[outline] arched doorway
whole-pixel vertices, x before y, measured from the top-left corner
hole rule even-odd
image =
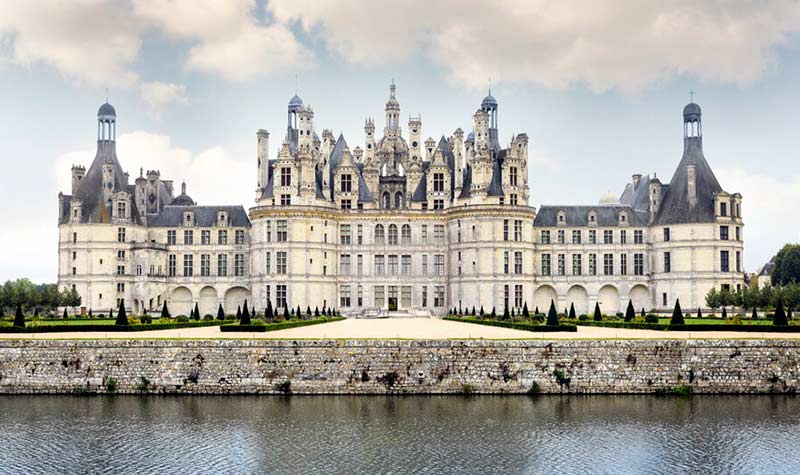
[[[574,304],[576,314],[579,315],[584,314],[588,314],[588,294],[585,288],[579,285],[574,285],[567,291],[567,309]]]
[[[556,291],[552,286],[546,285],[542,285],[537,288],[534,294],[534,309],[538,307],[540,313],[546,313],[549,309],[551,301],[555,303],[557,312],[558,310],[558,299]]]
[[[650,293],[646,286],[642,285],[634,285],[629,292],[629,297],[633,305],[636,312],[640,312],[643,308],[647,311],[651,309],[652,305],[650,297]]]
[[[191,291],[185,287],[178,287],[173,290],[169,305],[170,312],[173,317],[182,316],[189,316],[193,309],[193,297]]]
[[[210,315],[215,316],[217,311],[218,303],[217,290],[210,286],[208,286],[201,289],[199,296],[199,309],[201,316]]]
[[[598,294],[598,301],[600,304],[600,310],[605,315],[614,315],[620,311],[619,296],[618,290],[613,285],[606,285],[601,288]]]
[[[248,307],[252,308],[252,303],[249,299],[249,291],[243,287],[231,287],[225,294],[225,302],[224,306],[226,314],[235,315],[238,307],[239,308],[244,305],[245,300],[248,300]]]

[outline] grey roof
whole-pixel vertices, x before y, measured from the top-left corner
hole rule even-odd
[[[701,116],[701,109],[699,105],[693,102],[691,102],[685,106],[683,110],[684,119],[685,118],[699,119]]]
[[[662,198],[658,213],[655,219],[655,224],[666,224],[710,222],[715,221],[714,194],[723,191],[702,152],[702,139],[698,137],[685,138],[685,144],[683,156],[671,180],[668,188],[662,188]],[[688,185],[687,170],[689,164],[695,164],[695,175],[696,203],[693,207],[689,202],[687,194]]]
[[[498,104],[497,100],[489,93],[483,100],[481,104],[481,108],[485,110],[492,109],[496,109]]]
[[[103,116],[117,117],[116,116],[115,108],[112,105],[107,102],[103,104],[99,107],[98,113],[98,117]]]
[[[196,204],[189,195],[185,194],[187,193],[183,193],[177,197],[169,204],[176,206],[195,206]]]
[[[771,275],[771,273],[774,267],[775,263],[775,256],[773,256],[768,263],[765,264],[760,271],[758,275],[761,276]]]
[[[174,206],[170,205],[165,207],[149,224],[149,226],[158,227],[175,227],[183,225],[183,213],[191,210],[194,214],[194,227],[212,227],[216,226],[217,214],[220,210],[228,213],[229,226],[238,227],[250,227],[251,224],[246,212],[242,206]]]
[[[411,202],[423,202],[427,201],[427,172],[430,166],[430,162],[426,161],[422,163],[422,167],[423,173],[417,187],[413,192],[411,198]]]
[[[295,94],[290,100],[288,106],[289,110],[298,110],[303,106],[303,102],[301,98],[297,95]]]
[[[649,210],[649,192],[650,176],[647,175],[640,178],[639,182],[635,190],[632,183],[628,183],[625,188],[619,199],[620,204],[630,206],[638,210]]]
[[[627,221],[630,226],[645,226],[648,224],[649,214],[644,211],[636,210],[629,206],[541,206],[534,221],[534,226],[542,227],[557,226],[558,222],[558,214],[563,211],[565,215],[565,226],[589,226],[589,213],[594,211],[596,215],[596,221],[598,226],[619,226],[619,213],[624,210],[627,214]]]
[[[344,150],[347,146],[346,140],[341,133],[340,134],[331,153],[329,161],[329,179],[330,195],[333,200],[334,197],[334,172],[335,170],[341,162]]]
[[[277,160],[273,159],[269,160],[268,169],[268,179],[267,183],[264,187],[262,193],[261,198],[264,199],[274,198],[274,165]]]
[[[462,189],[458,197],[459,199],[463,199],[471,197],[471,193],[470,188],[471,188],[472,172],[471,166],[468,164],[463,172],[463,178]]]
[[[502,187],[502,165],[507,154],[507,148],[496,153],[492,165],[492,178],[487,191],[488,196],[504,196],[504,191]]]
[[[363,170],[364,164],[363,163],[359,164],[355,164],[358,171],[358,190],[359,196],[358,201],[363,203],[366,202],[373,202],[371,194],[363,176]]]

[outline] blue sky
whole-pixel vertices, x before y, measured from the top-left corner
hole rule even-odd
[[[800,167],[797,150],[800,68],[800,7],[795,1],[659,2],[504,0],[385,1],[237,0],[226,1],[84,0],[73,2],[0,0],[0,141],[4,166],[0,237],[0,281],[26,275],[39,282],[57,280],[57,193],[68,192],[71,164],[89,164],[94,153],[97,108],[105,99],[105,88],[118,113],[118,149],[123,166],[134,178],[140,169],[160,169],[163,177],[187,182],[189,194],[201,204],[254,204],[256,129],[271,131],[271,153],[274,157],[285,129],[285,106],[295,91],[316,110],[315,127],[343,133],[351,148],[363,144],[363,118],[373,116],[380,130],[390,79],[395,78],[404,122],[410,114],[423,116],[423,135],[437,138],[459,127],[470,131],[473,115],[489,85],[500,104],[499,127],[503,141],[524,130],[531,138],[529,176],[533,204],[592,204],[609,191],[619,195],[632,173],[656,174],[663,180],[670,179],[682,153],[681,111],[692,89],[703,110],[704,152],[724,189],[744,194],[745,266],[750,272],[769,259],[784,242],[800,240]]]

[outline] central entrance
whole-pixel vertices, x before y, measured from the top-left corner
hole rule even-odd
[[[388,295],[388,311],[398,311],[398,286],[389,286]]]

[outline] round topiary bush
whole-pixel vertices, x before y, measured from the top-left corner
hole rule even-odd
[[[646,314],[645,321],[647,323],[659,323],[659,318],[657,315],[653,314],[648,314],[647,316]]]
[[[180,323],[184,323],[189,322],[189,317],[188,317],[185,315],[179,315],[176,317],[176,321]]]

